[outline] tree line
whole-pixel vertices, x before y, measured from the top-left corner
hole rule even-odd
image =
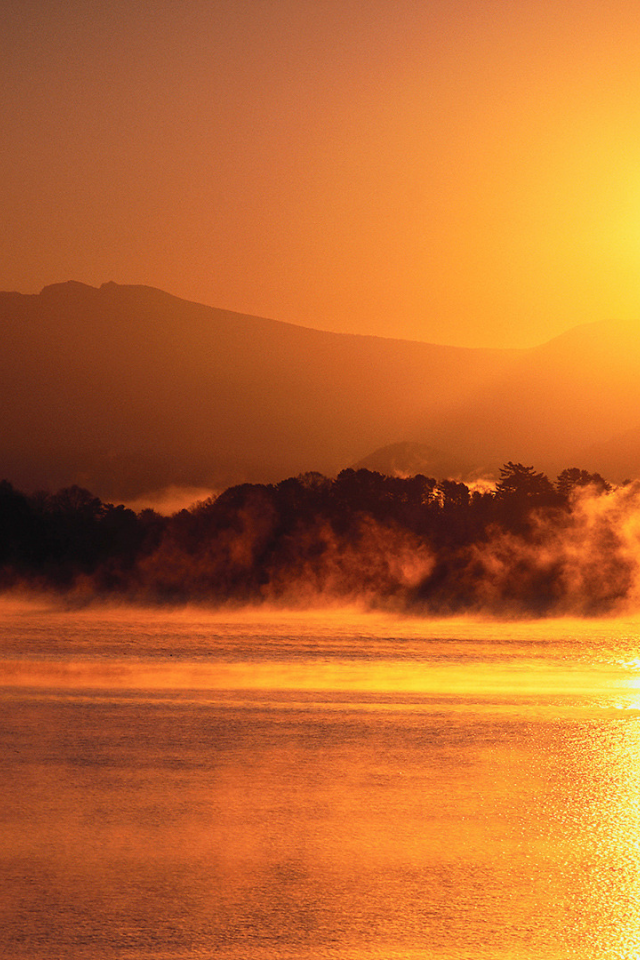
[[[598,499],[611,493],[611,486],[598,474],[575,468],[565,469],[554,482],[532,467],[510,461],[504,465],[493,490],[473,489],[461,481],[423,476],[391,477],[364,469],[346,469],[331,479],[312,471],[274,484],[242,484],[166,518],[148,508],[138,513],[124,506],[105,503],[81,487],[71,486],[54,493],[23,494],[5,480],[0,482],[0,589],[53,590],[74,598],[103,596],[148,602],[273,603],[313,603],[319,600],[363,600],[373,606],[393,602],[432,613],[451,613],[486,606],[491,565],[497,566],[504,585],[492,595],[494,607],[535,614],[557,611],[566,592],[566,556],[545,567],[541,560],[545,546],[575,522],[582,493]],[[615,603],[617,586],[609,599],[592,590],[596,605]],[[626,567],[617,572],[624,587]],[[496,561],[496,543],[503,550]]]

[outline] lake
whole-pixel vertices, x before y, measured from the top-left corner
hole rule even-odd
[[[8,958],[295,960],[437,960],[537,958],[638,958],[640,944],[640,621],[553,621],[520,623],[404,619],[352,610],[309,612],[101,609],[67,611],[6,601],[0,607],[0,956]]]

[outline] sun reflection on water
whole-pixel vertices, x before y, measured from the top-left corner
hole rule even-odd
[[[158,929],[181,945],[172,955],[280,959],[398,957],[500,960],[635,960],[640,954],[640,665],[637,624],[394,622],[389,617],[290,616],[170,615],[115,612],[93,621],[89,613],[0,623],[0,705],[6,738],[5,783],[20,789],[0,793],[0,812],[14,831],[4,831],[0,879],[18,904],[28,904],[31,925],[25,934],[18,910],[4,910],[26,958],[39,957],[36,933],[53,929],[67,956],[77,955],[78,910],[94,943],[111,945],[95,957],[123,955],[122,925],[140,939],[126,955],[139,960],[170,954],[166,945],[149,939]],[[42,910],[51,876],[61,893],[50,917]],[[167,917],[181,919],[169,932]]]
[[[592,720],[585,729],[572,731],[565,746],[574,754],[563,756],[566,783],[560,775],[554,793],[556,808],[547,810],[551,824],[556,817],[556,843],[560,858],[566,902],[565,907],[571,940],[580,956],[603,957],[609,960],[638,960],[640,948],[640,719],[634,718],[605,722]]]

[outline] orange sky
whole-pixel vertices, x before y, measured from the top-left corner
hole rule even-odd
[[[640,315],[640,7],[636,0],[292,0],[64,0],[4,0],[0,14],[0,75],[4,97],[0,182],[3,229],[0,235],[0,289],[36,293],[45,284],[65,280],[150,284],[191,300],[320,328],[466,345],[523,346],[541,342],[580,322],[617,317],[633,323]]]

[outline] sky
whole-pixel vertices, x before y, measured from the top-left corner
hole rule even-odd
[[[635,326],[640,319],[640,8],[636,0],[146,0],[4,0],[0,10],[0,67],[3,143],[0,153],[0,289],[34,293],[55,282],[146,284],[210,305],[323,329],[469,346],[530,347],[581,323],[616,318]]]

